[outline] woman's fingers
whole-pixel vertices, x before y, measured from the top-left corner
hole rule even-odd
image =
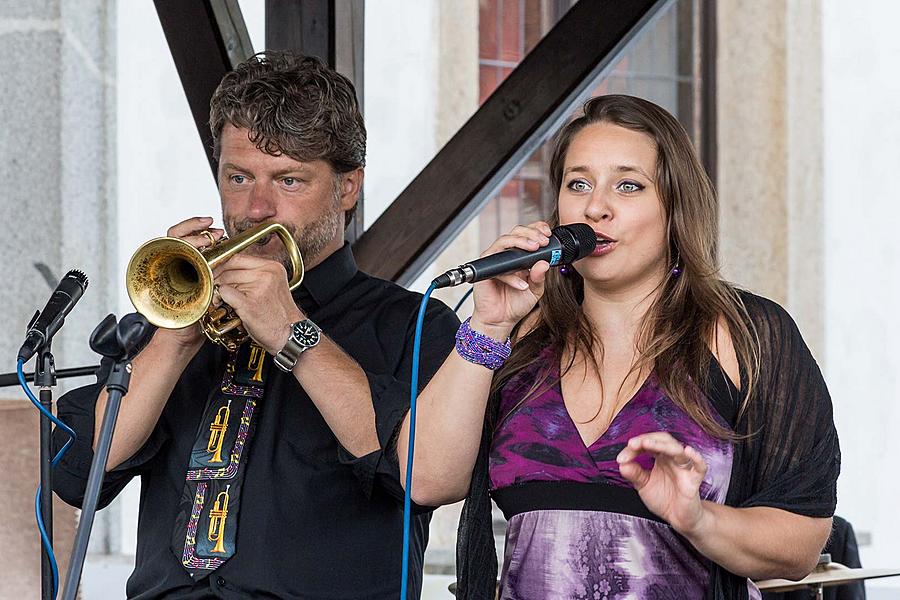
[[[551,231],[548,225],[542,222],[539,222],[528,225],[522,225],[514,227],[509,233],[501,236],[492,244],[486,249],[482,256],[487,256],[505,250],[513,248],[519,248],[525,250],[535,250],[548,244]]]
[[[687,470],[694,470],[704,476],[708,470],[708,466],[699,451],[690,446],[683,445],[670,434],[666,432],[656,432],[645,434],[631,438],[617,457],[617,461],[620,466],[634,464],[635,459],[642,454],[651,454],[656,461],[668,461],[677,468]]]
[[[500,237],[484,251],[481,256],[483,257],[487,256],[511,249],[519,249],[527,251],[535,251],[549,242],[535,236],[507,234]]]
[[[528,279],[528,270],[521,270],[516,272],[497,276],[494,279],[518,290],[526,290],[529,288]]]
[[[705,477],[708,470],[708,465],[703,457],[698,450],[690,446],[685,446],[684,451],[684,456],[691,462],[691,468],[697,470],[701,477]]]
[[[532,291],[538,296],[542,295],[547,272],[549,271],[550,265],[548,261],[542,260],[533,265],[529,273],[529,280],[531,284]]]
[[[627,462],[620,465],[620,474],[633,485],[638,491],[644,487],[649,481],[651,472],[642,468],[640,464],[636,462]]]
[[[668,433],[664,432],[655,432],[630,438],[625,447],[620,453],[616,459],[621,463],[633,460],[639,455],[643,453],[649,453],[656,454],[670,452],[681,452],[681,444]]]

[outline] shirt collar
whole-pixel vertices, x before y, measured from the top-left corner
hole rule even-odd
[[[309,309],[327,305],[350,281],[356,274],[358,270],[350,245],[346,242],[341,248],[327,257],[312,269],[305,272],[303,281],[299,287],[294,290],[293,297],[307,313]]]

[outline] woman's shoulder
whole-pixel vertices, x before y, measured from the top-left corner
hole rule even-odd
[[[815,358],[803,337],[797,324],[785,308],[775,301],[746,291],[741,289],[739,295],[750,321],[751,330],[758,352],[759,378],[764,379],[782,377],[790,379],[803,378],[821,380],[821,373]]]
[[[771,299],[740,288],[735,288],[736,294],[761,344],[768,342],[775,342],[799,335],[799,331],[794,320],[785,308],[777,302]]]

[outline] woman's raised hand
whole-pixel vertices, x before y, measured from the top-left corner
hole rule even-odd
[[[474,309],[471,322],[472,328],[496,339],[505,339],[516,324],[529,313],[543,294],[545,276],[549,268],[548,261],[539,261],[529,270],[524,270],[476,283],[474,287]],[[524,226],[516,226],[507,234],[500,237],[483,253],[482,257],[515,248],[530,251],[535,251],[549,243],[551,228],[547,223],[540,221]]]
[[[680,533],[688,536],[699,527],[706,514],[698,491],[708,469],[706,462],[696,449],[682,444],[667,432],[654,432],[632,437],[617,457],[621,474],[633,485],[649,510],[664,520]],[[654,457],[653,467],[649,470],[644,469],[636,460],[642,453]]]

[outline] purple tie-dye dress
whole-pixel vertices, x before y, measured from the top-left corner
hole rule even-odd
[[[495,432],[490,455],[491,495],[509,520],[501,579],[500,600],[574,599],[599,600],[703,599],[707,585],[710,562],[667,524],[648,511],[631,485],[621,476],[615,458],[632,436],[662,430],[700,451],[710,468],[699,492],[703,499],[721,503],[727,494],[732,464],[732,444],[709,435],[661,391],[656,375],[652,373],[599,438],[586,448],[566,408],[558,384],[519,405],[521,398],[530,390],[539,368],[520,373],[501,391],[500,424]],[[750,599],[760,599],[760,592],[748,581]],[[653,460],[645,455],[638,460],[647,469]],[[557,367],[550,380],[559,379]],[[552,361],[552,354],[545,352],[542,356]]]

